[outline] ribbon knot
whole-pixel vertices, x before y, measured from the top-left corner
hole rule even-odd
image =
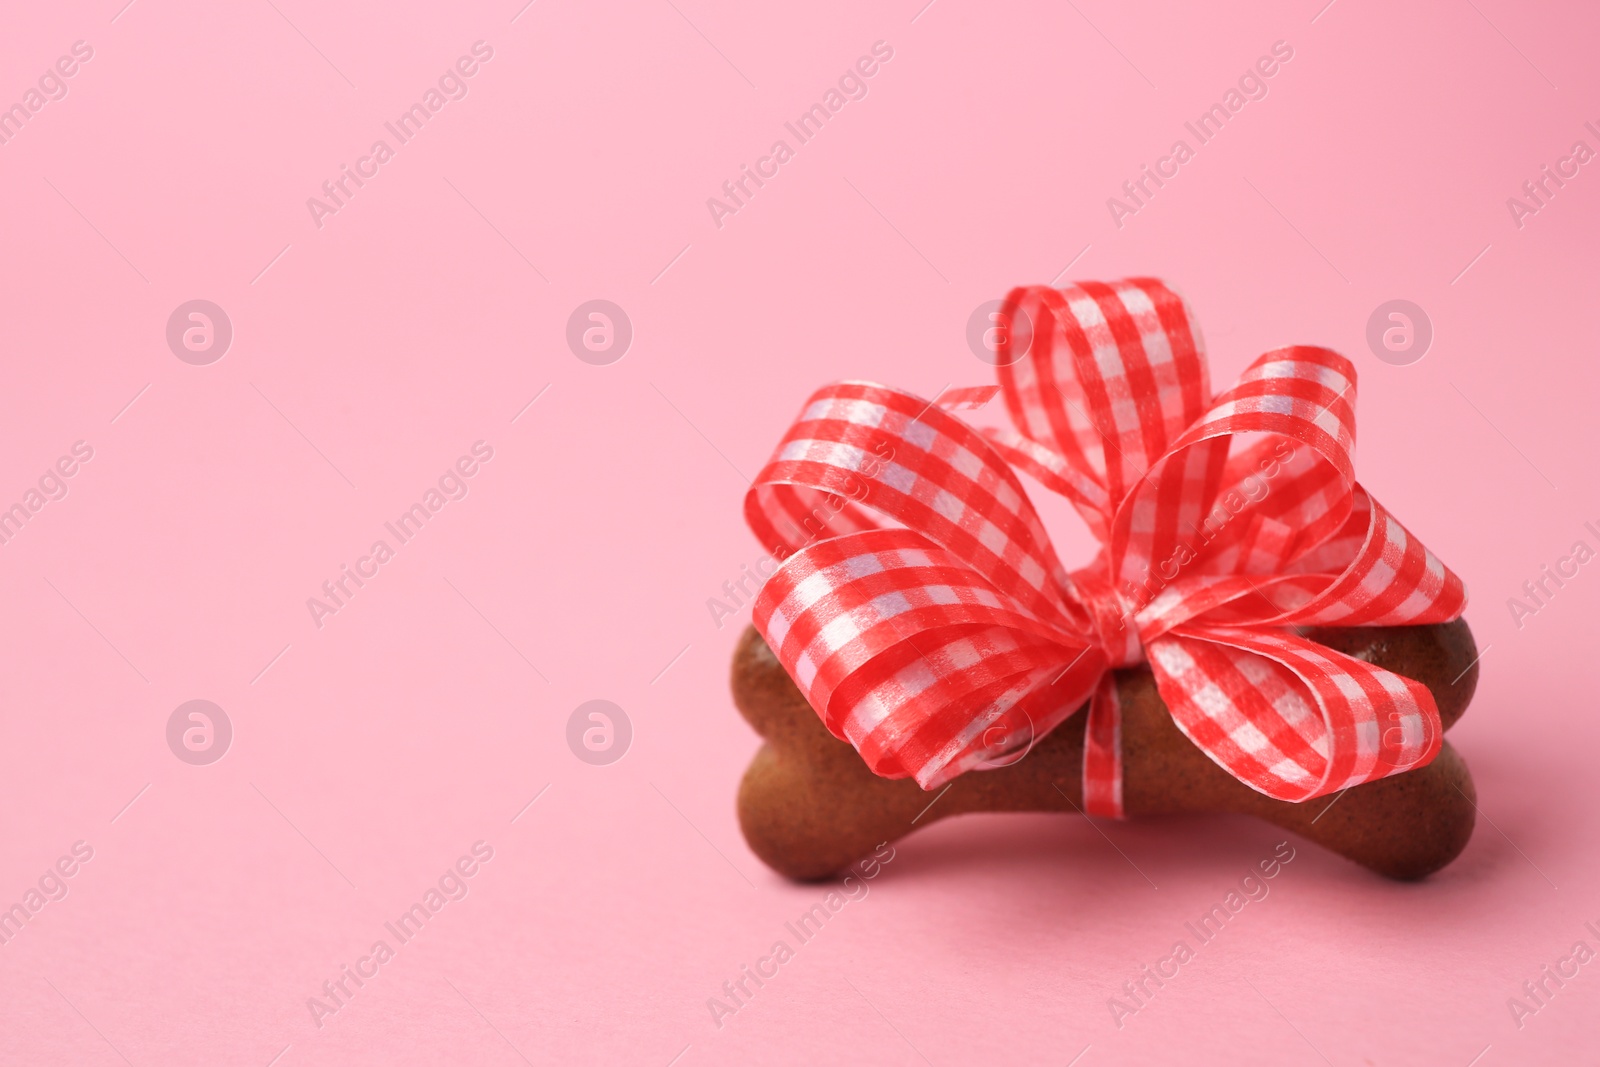
[[[1004,764],[1087,703],[1083,797],[1091,814],[1122,815],[1120,719],[1113,669],[1147,662],[1177,726],[1214,761],[1249,786],[1278,799],[1301,801],[1426,763],[1438,752],[1442,731],[1432,696],[1422,685],[1301,638],[1300,627],[1421,624],[1455,619],[1466,603],[1462,583],[1354,480],[1354,370],[1348,360],[1326,349],[1298,345],[1262,354],[1228,391],[1212,396],[1201,333],[1181,298],[1157,280],[1014,289],[1000,314],[1030,328],[1000,332],[998,386],[948,391],[931,403],[884,385],[844,381],[815,392],[746,496],[745,515],[755,535],[784,561],[756,597],[754,623],[831,732],[855,746],[874,773],[934,788],[970,769]],[[1070,500],[1102,547],[1090,565],[1069,573],[1060,563],[1017,472]],[[954,414],[999,392],[1015,430],[978,432]]]
[[[1144,642],[1158,635],[1156,620],[1143,616],[1138,603],[1115,589],[1101,564],[1073,574],[1074,584],[1091,619],[1098,646],[1106,656],[1108,666],[1114,668],[1135,666],[1145,661]]]

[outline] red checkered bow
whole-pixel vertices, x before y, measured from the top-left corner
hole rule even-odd
[[[784,561],[765,584],[753,609],[755,625],[831,732],[855,746],[874,773],[934,788],[975,767],[1009,762],[1088,700],[1083,793],[1090,814],[1122,815],[1120,709],[1111,669],[1148,660],[1161,695],[1187,737],[1236,778],[1270,797],[1299,802],[1429,762],[1441,747],[1441,724],[1433,698],[1423,685],[1298,637],[1299,626],[1396,626],[1448,621],[1464,610],[1463,584],[1353,478],[1355,368],[1332,350],[1295,346],[1267,352],[1226,393],[1211,397],[1201,335],[1181,298],[1157,280],[1015,289],[1000,312],[999,386],[1017,431],[978,433],[948,410],[987,401],[995,387],[953,391],[934,404],[882,385],[845,381],[813,394],[746,496],[745,515],[756,536]],[[1102,545],[1093,563],[1070,574],[1062,567],[1013,467],[1070,500]]]

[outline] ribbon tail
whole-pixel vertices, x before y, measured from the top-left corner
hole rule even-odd
[[[1085,732],[1082,788],[1083,808],[1087,815],[1121,819],[1126,815],[1123,802],[1123,773],[1121,735],[1122,716],[1114,672],[1106,671],[1101,677],[1089,706]]]

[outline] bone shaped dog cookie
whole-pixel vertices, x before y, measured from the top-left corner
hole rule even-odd
[[[744,776],[737,802],[741,825],[751,849],[775,871],[795,879],[821,879],[837,873],[878,846],[940,818],[973,811],[1081,811],[1085,713],[1075,714],[1008,767],[962,774],[937,803],[912,780],[875,777],[849,743],[833,738],[754,628],[747,628],[734,653],[732,691],[741,713],[765,740]],[[1474,826],[1475,792],[1466,764],[1447,741],[1429,764],[1350,788],[1343,795],[1298,803],[1275,800],[1249,788],[1213,762],[1179,730],[1159,695],[1147,666],[1115,671],[1123,715],[1124,803],[1129,816],[1192,812],[1233,812],[1257,816],[1393,879],[1419,879],[1439,870],[1463,851]],[[1420,682],[1432,692],[1446,730],[1462,715],[1477,681],[1476,651],[1468,625],[1461,619],[1443,624],[1383,628],[1311,629],[1307,638]]]

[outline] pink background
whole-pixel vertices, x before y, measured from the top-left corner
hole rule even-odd
[[[1600,176],[1590,164],[1519,230],[1505,202],[1600,120],[1595,16],[1581,4],[1302,2],[1217,5],[816,3],[767,12],[715,0],[421,4],[77,0],[13,7],[0,34],[0,103],[18,100],[77,39],[95,55],[0,151],[6,218],[1,290],[0,503],[9,507],[80,439],[95,455],[1,550],[0,907],[17,900],[79,839],[95,854],[0,952],[4,1062],[110,1064],[995,1062],[1495,1065],[1591,1056],[1600,963],[1590,964],[1519,1030],[1506,1001],[1600,924],[1594,650],[1600,562],[1518,629],[1505,602],[1600,519],[1593,429]],[[1454,740],[1476,772],[1484,817],[1465,856],[1425,885],[1391,885],[1311,846],[1121,1030],[1106,1005],[1281,839],[1263,824],[1217,817],[1100,826],[1057,816],[964,818],[915,834],[878,878],[719,1030],[706,1005],[824,892],[780,881],[743,847],[732,799],[756,739],[730,705],[725,670],[739,625],[713,626],[705,601],[761,554],[739,517],[743,489],[811,388],[837,376],[885,380],[925,394],[992,378],[964,342],[971,310],[1017,283],[1053,281],[1159,275],[1184,290],[1203,322],[1219,386],[1263,350],[1293,341],[1334,346],[1358,361],[1360,478],[1469,583],[1484,681]],[[1117,228],[1104,203],[1280,39],[1295,57],[1142,211]],[[480,38],[495,50],[467,87],[319,230],[304,204]],[[495,458],[335,616],[313,625],[306,601],[480,439]],[[881,39],[895,54],[830,124],[719,230],[704,203]],[[306,1004],[479,839],[495,853],[449,906],[319,1028]],[[1436,338],[1420,363],[1388,366],[1366,349],[1367,315],[1397,296],[1426,309]],[[192,698],[216,701],[234,724],[232,749],[209,767],[181,763],[164,740],[168,715]],[[620,363],[580,363],[563,339],[572,309],[597,297],[623,306],[636,334]],[[193,367],[166,348],[167,316],[195,297],[222,305],[236,333],[221,361]],[[567,716],[596,697],[624,707],[635,735],[621,762],[590,767],[567,748]],[[1040,501],[1070,563],[1090,551],[1083,528],[1055,500]]]

